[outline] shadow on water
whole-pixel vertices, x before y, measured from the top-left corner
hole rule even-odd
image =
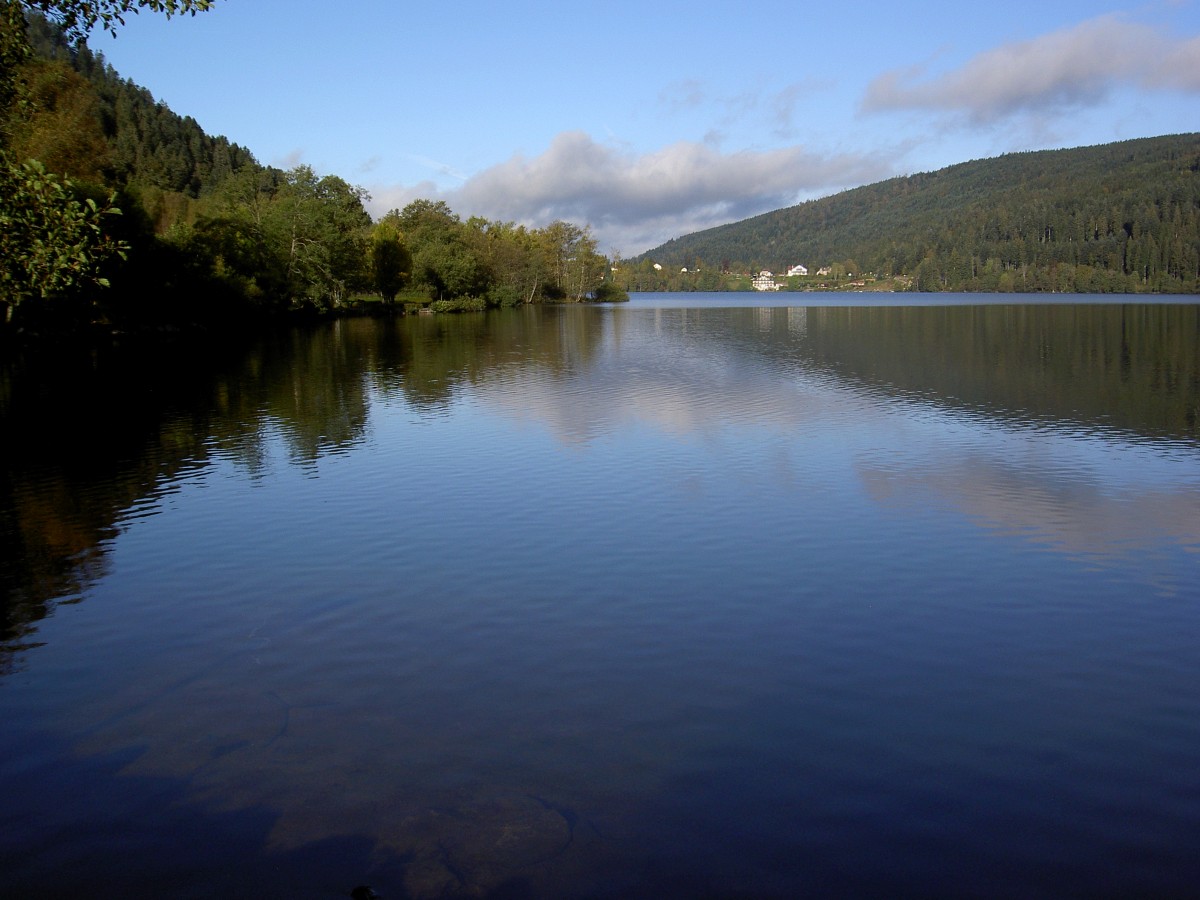
[[[126,898],[131,897],[236,897],[323,898],[346,897],[357,884],[372,883],[384,897],[405,897],[405,859],[381,852],[371,838],[348,834],[287,851],[271,852],[266,849],[276,816],[266,809],[246,809],[228,812],[202,810],[189,798],[187,781],[129,775],[122,772],[138,755],[138,750],[80,758],[45,734],[27,734],[16,740],[10,735],[3,741],[10,768],[15,758],[31,762],[25,777],[4,779],[9,786],[0,838],[0,890],[8,897]],[[35,809],[39,827],[33,832],[25,815]],[[22,821],[13,820],[13,810],[21,811]]]
[[[785,364],[798,363],[824,370],[849,383],[863,384],[890,398],[920,400],[980,414],[1005,422],[1068,424],[1113,429],[1137,438],[1200,441],[1200,305],[1174,304],[1043,305],[1039,304],[920,307],[836,307],[663,311],[658,314],[676,319],[687,317],[694,327],[716,322],[716,339]]]
[[[211,389],[211,363],[193,368],[177,366],[178,358],[165,353],[130,352],[110,348],[45,350],[6,357],[0,376],[0,421],[7,437],[0,452],[0,542],[4,548],[0,571],[0,608],[6,652],[0,663],[0,672],[12,665],[11,653],[31,642],[34,623],[52,613],[57,604],[70,602],[106,571],[106,547],[118,533],[121,514],[205,457],[204,428],[209,405],[203,398]]]
[[[817,333],[814,359],[841,373],[848,373],[903,394],[927,398],[1008,421],[1078,425],[1114,429],[1139,438],[1200,441],[1200,306],[1135,304],[1079,306],[1049,304],[1021,306],[936,307],[919,311],[891,308],[809,311]]]
[[[138,747],[81,757],[60,739],[43,733],[7,733],[0,742],[6,760],[0,768],[7,791],[0,826],[0,894],[7,897],[84,897],[95,900],[137,897],[248,897],[296,900],[347,897],[356,886],[369,884],[382,900],[405,898],[528,898],[566,895],[544,885],[544,872],[570,851],[582,826],[574,813],[530,795],[496,794],[418,810],[420,838],[410,853],[398,853],[381,844],[378,835],[355,833],[355,822],[338,823],[334,836],[296,846],[277,847],[278,813],[266,808],[211,809],[196,801],[190,780],[129,774],[141,751]],[[401,805],[395,812],[398,824],[413,825],[414,807]]]
[[[399,321],[350,320],[278,334],[241,348],[188,345],[52,349],[8,355],[0,369],[0,429],[6,436],[0,454],[0,675],[14,667],[22,650],[37,646],[36,625],[60,604],[72,602],[105,573],[107,549],[127,518],[161,498],[180,479],[203,470],[217,459],[231,460],[251,474],[262,467],[265,443],[274,431],[281,435],[292,461],[303,465],[358,444],[367,426],[371,390],[398,395],[415,411],[440,408],[472,381],[506,367],[531,365],[564,375],[592,358],[599,338],[580,310],[526,309],[504,314],[422,317]]]

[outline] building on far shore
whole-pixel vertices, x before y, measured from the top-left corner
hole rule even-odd
[[[806,276],[810,273],[807,267],[803,265],[797,265],[790,267],[787,273],[787,277]]]
[[[752,286],[757,291],[775,291],[780,290],[781,285],[776,282],[772,273],[768,270],[764,270],[752,277]]]

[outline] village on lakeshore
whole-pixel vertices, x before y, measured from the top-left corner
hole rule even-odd
[[[860,272],[853,262],[820,266],[814,271],[804,264],[792,264],[779,273],[766,268],[755,271],[733,271],[726,267],[719,271],[700,264],[676,268],[647,260],[637,263],[617,263],[612,269],[614,280],[632,291],[746,291],[765,292],[800,291],[902,291],[911,289],[911,278],[905,275],[882,275]]]

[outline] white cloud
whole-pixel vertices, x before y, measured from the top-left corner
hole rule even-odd
[[[1200,91],[1200,38],[1179,40],[1147,26],[1112,16],[1104,16],[1027,41],[1004,45],[977,56],[958,69],[926,79],[923,67],[892,70],[877,77],[869,86],[861,107],[866,111],[925,109],[964,113],[975,123],[991,122],[1021,112],[1039,113],[1097,104],[1119,87]]]
[[[860,154],[825,156],[798,147],[725,153],[704,143],[680,142],[641,156],[597,141],[580,131],[559,134],[543,154],[531,158],[520,154],[473,176],[459,187],[441,192],[428,185],[411,188],[372,188],[376,213],[402,205],[418,195],[445,200],[460,216],[480,215],[490,219],[542,226],[556,219],[591,225],[603,249],[615,248],[631,256],[672,237],[790,205],[805,197],[891,176],[890,162],[880,156]]]
[[[1177,43],[1167,48],[1165,53],[1157,66],[1151,67],[1147,74],[1146,81],[1150,86],[1200,93],[1200,35],[1187,41]]]

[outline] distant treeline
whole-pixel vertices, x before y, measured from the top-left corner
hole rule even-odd
[[[248,150],[222,137],[208,136],[194,119],[179,115],[116,71],[83,43],[72,43],[57,25],[30,14],[23,33],[9,20],[0,21],[0,44],[18,63],[0,77],[5,102],[0,103],[0,219],[6,227],[1,234],[0,308],[9,331],[46,332],[93,326],[122,329],[224,328],[229,323],[299,311],[322,312],[372,308],[401,311],[427,307],[443,312],[548,301],[621,298],[605,277],[609,268],[588,229],[560,221],[539,230],[476,218],[464,222],[443,203],[420,200],[373,223],[365,208],[367,192],[335,175],[320,175],[304,165],[288,171],[260,164]]]
[[[1200,134],[1183,134],[1076,149],[1019,153],[952,166],[935,172],[897,178],[673,240],[636,258],[625,267],[626,284],[637,289],[720,289],[730,282],[720,273],[768,270],[778,272],[802,263],[815,275],[795,286],[808,287],[831,280],[814,273],[827,267],[836,275],[882,279],[921,291],[1016,291],[1200,293]],[[707,275],[705,287],[695,287]]]

